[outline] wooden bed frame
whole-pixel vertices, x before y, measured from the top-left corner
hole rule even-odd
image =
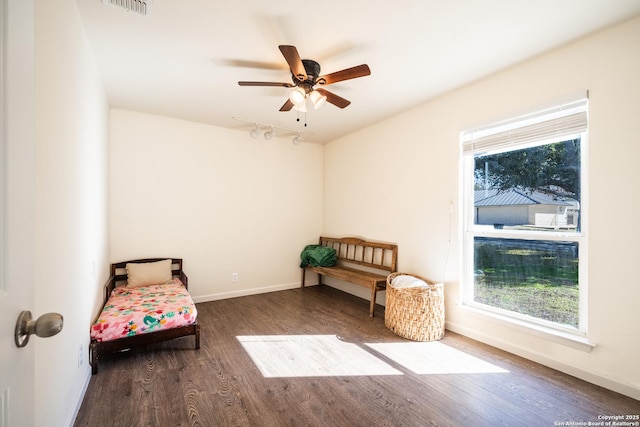
[[[98,373],[98,360],[100,355],[106,353],[111,353],[137,347],[191,335],[195,336],[195,349],[200,349],[200,328],[197,322],[189,325],[132,336],[124,337],[110,341],[99,342],[92,339],[90,345],[90,361],[92,368],[92,374]],[[118,284],[127,281],[126,266],[127,263],[143,263],[160,261],[168,258],[149,258],[119,262],[111,264],[111,269],[110,276],[105,286],[104,305],[107,301],[112,292]],[[188,290],[188,279],[182,268],[183,263],[181,258],[172,258],[172,275],[179,278]]]

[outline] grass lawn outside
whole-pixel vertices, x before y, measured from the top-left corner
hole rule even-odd
[[[476,238],[474,301],[485,305],[526,315],[563,325],[579,328],[579,295],[577,245],[569,244],[547,241],[507,240],[492,238]]]
[[[541,283],[525,283],[512,284],[507,286],[493,285],[484,278],[476,278],[474,297],[475,301],[489,306],[511,311],[568,326],[578,327],[579,293],[577,285],[553,285]]]

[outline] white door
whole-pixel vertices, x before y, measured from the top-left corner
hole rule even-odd
[[[0,309],[0,427],[32,426],[34,422],[34,347],[32,342],[23,348],[17,348],[14,338],[15,323],[20,312],[24,310],[33,310],[34,298],[34,167],[34,0],[0,0],[0,157],[1,163],[0,188],[2,207],[0,211]],[[32,313],[37,319],[38,313]]]

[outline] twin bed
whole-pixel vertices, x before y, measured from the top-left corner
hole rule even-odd
[[[182,258],[151,258],[120,262],[112,264],[110,277],[105,287],[105,301],[102,311],[91,329],[90,357],[93,375],[98,372],[98,361],[101,354],[110,353],[181,337],[194,335],[195,341],[195,349],[200,349],[200,329],[197,320],[197,311],[192,299],[188,292],[188,279],[182,268]]]

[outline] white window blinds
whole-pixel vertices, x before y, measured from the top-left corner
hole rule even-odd
[[[463,132],[461,136],[464,155],[478,155],[488,152],[498,152],[512,149],[516,146],[533,146],[553,139],[558,140],[564,137],[570,138],[587,130],[587,120],[588,100],[585,98],[580,100],[564,104],[557,107],[507,121],[476,129]]]

